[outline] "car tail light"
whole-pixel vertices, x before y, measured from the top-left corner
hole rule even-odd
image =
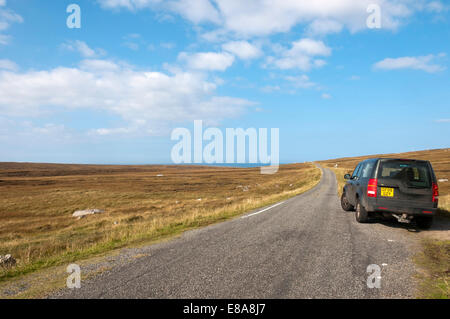
[[[433,191],[432,200],[434,202],[438,202],[439,191],[438,190],[438,185],[435,183],[433,183],[432,186]]]
[[[370,179],[368,184],[367,191],[367,196],[370,197],[377,197],[377,183],[378,183],[377,179]]]

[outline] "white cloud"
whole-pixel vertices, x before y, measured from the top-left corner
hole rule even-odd
[[[325,45],[322,41],[318,41],[307,38],[305,38],[292,43],[291,49],[281,49],[279,58],[269,57],[267,61],[267,65],[273,65],[281,69],[299,69],[303,71],[308,71],[314,68],[319,68],[327,63],[322,59],[316,59],[315,56],[327,56],[331,55],[331,49]]]
[[[47,123],[43,125],[38,126],[29,121],[20,120],[2,117],[0,115],[0,142],[17,145],[17,144],[36,145],[44,145],[42,143],[49,145],[54,145],[54,143],[63,142],[67,142],[73,138],[72,132],[63,125],[51,123]]]
[[[287,53],[293,55],[303,54],[313,56],[319,55],[324,56],[329,56],[331,53],[331,49],[326,46],[322,41],[317,41],[310,39],[306,38],[298,41],[294,42],[291,49],[291,50]]]
[[[0,32],[6,31],[13,23],[21,23],[24,21],[22,17],[18,14],[17,14],[13,11],[3,7],[7,6],[6,5],[6,1],[4,0],[0,0]],[[6,45],[10,42],[11,36],[0,33],[0,45]]]
[[[134,51],[140,50],[139,49],[140,45],[134,42],[124,42],[123,45],[124,46]]]
[[[17,64],[10,60],[4,59],[0,59],[0,70],[7,70],[14,71],[18,69],[18,68]]]
[[[11,10],[7,9],[4,9],[0,8],[0,31],[3,31],[9,28],[12,23],[20,23],[24,22],[22,17]],[[6,3],[4,1],[3,7]]]
[[[135,51],[139,50],[140,46],[140,43],[144,42],[141,39],[141,35],[137,33],[132,33],[125,35],[123,38],[124,42],[121,44],[124,46],[134,51]]]
[[[36,126],[31,127],[31,132],[38,134],[49,134],[54,135],[63,133],[65,131],[65,127],[64,125],[49,123],[48,123],[41,127],[34,127]]]
[[[330,99],[333,97],[331,95],[327,93],[323,93],[321,97],[324,99]]]
[[[136,11],[137,10],[151,7],[151,6],[159,3],[163,1],[160,0],[98,0],[102,7],[110,9],[114,9],[125,8],[132,11]]]
[[[112,61],[104,60],[92,59],[88,59],[80,62],[80,68],[87,71],[92,72],[98,73],[113,72],[119,71],[121,67],[116,63]]]
[[[437,13],[445,11],[447,7],[440,1],[414,0],[286,0],[280,1],[268,0],[169,0],[98,0],[103,7],[110,9],[125,8],[132,11],[147,8],[157,11],[177,13],[195,24],[214,23],[219,29],[206,33],[205,37],[215,41],[224,32],[233,34],[239,37],[265,36],[277,33],[287,32],[297,25],[306,25],[308,34],[319,35],[339,32],[345,28],[352,33],[367,29],[366,21],[368,16],[367,9],[370,4],[378,4],[382,9],[382,25],[384,29],[395,30],[416,12],[423,11]]]
[[[220,23],[220,17],[219,13],[211,3],[209,0],[179,0],[177,1],[168,1],[168,7],[172,10],[178,13],[187,19],[195,23],[207,22]]]
[[[295,93],[299,89],[306,89],[319,88],[318,84],[310,80],[310,79],[306,74],[298,75],[285,75],[270,73],[270,79],[276,81],[275,84],[266,85],[259,90],[265,93],[272,93],[277,91],[286,92],[291,94]]]
[[[0,71],[0,114],[7,116],[31,116],[63,109],[80,109],[97,110],[119,115],[130,125],[125,128],[99,128],[98,134],[126,133],[124,129],[129,132],[142,131],[153,133],[161,130],[174,123],[182,123],[196,119],[217,123],[222,119],[241,115],[252,102],[244,99],[215,95],[217,84],[209,81],[200,73],[181,72],[171,75],[163,73],[138,70],[109,61],[97,60],[84,60],[78,68],[59,67],[49,70],[21,72]]]
[[[127,39],[136,39],[141,38],[141,35],[138,33],[131,33],[127,35],[124,37]]]
[[[175,48],[176,46],[176,44],[172,42],[164,42],[160,44],[161,47],[165,49],[170,49],[168,50]]]
[[[233,42],[228,42],[222,45],[222,49],[231,53],[235,55],[241,59],[246,60],[252,59],[260,57],[262,53],[261,49],[254,45],[246,41],[231,41]]]
[[[209,31],[202,34],[201,33],[201,38],[209,42],[224,42],[229,41],[229,38],[227,30],[223,29],[214,29],[216,30]]]
[[[370,3],[378,3],[383,8],[382,23],[385,28],[392,29],[397,28],[403,18],[411,15],[412,11],[409,7],[410,0],[313,0],[277,1],[265,0],[215,0],[223,21],[222,26],[229,31],[242,36],[263,36],[281,32],[288,32],[295,26],[299,24],[311,25],[311,29],[317,32],[333,32],[344,27],[354,32],[366,29],[367,8]],[[325,20],[329,23],[324,24]]]
[[[183,52],[179,54],[178,59],[183,62],[187,64],[188,68],[192,69],[210,71],[224,71],[233,64],[234,60],[234,56],[228,53],[224,52],[220,53],[212,52],[189,53]]]
[[[307,75],[302,75],[300,76],[286,76],[285,79],[286,80],[292,83],[295,88],[305,88],[303,89],[310,88],[316,86],[316,83],[312,82]]]
[[[441,54],[437,56],[432,55],[413,57],[387,58],[381,61],[377,62],[374,66],[375,69],[390,70],[408,69],[421,70],[429,73],[433,73],[444,70],[446,68],[441,65],[434,62],[437,58],[444,56]]]
[[[324,19],[316,19],[318,20],[314,20],[308,27],[307,30],[307,34],[312,35],[324,35],[332,33],[340,33],[343,28],[343,24],[334,20]]]
[[[280,91],[281,90],[280,86],[275,85],[275,86],[268,85],[261,88],[261,90],[262,92],[267,93],[272,93],[276,91]]]
[[[450,123],[450,119],[439,119],[434,122],[441,123]]]
[[[441,1],[431,1],[424,4],[425,11],[431,12],[438,13],[444,12],[449,10],[449,8],[446,4],[445,6]]]
[[[91,131],[90,134],[95,134],[104,136],[107,135],[126,134],[132,133],[136,131],[136,129],[134,128],[113,128],[115,129],[99,128],[101,129],[96,129]]]
[[[211,3],[209,0],[171,0],[167,1],[159,0],[98,0],[102,7],[108,9],[117,9],[124,8],[132,11],[136,11],[142,9],[147,9],[147,8],[159,11],[167,11],[177,13],[193,23],[203,23],[205,22],[220,23],[220,15],[216,8]]]
[[[77,40],[73,41],[66,41],[68,42],[62,44],[61,47],[67,50],[73,51],[77,51],[82,57],[87,58],[93,58],[101,56],[105,54],[105,51],[101,49],[93,49],[88,46],[85,42]]]
[[[7,35],[1,34],[0,35],[0,45],[7,45],[10,41],[11,37]]]

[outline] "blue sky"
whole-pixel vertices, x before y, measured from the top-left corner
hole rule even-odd
[[[170,163],[170,152],[175,142],[169,138],[174,127],[191,128],[194,120],[203,120],[205,124],[221,128],[280,128],[280,162],[298,162],[356,155],[398,152],[447,147],[450,135],[450,79],[449,75],[450,33],[450,8],[447,2],[412,0],[311,1],[163,0],[58,0],[0,0],[0,161],[17,161],[83,163]],[[81,7],[81,29],[68,29],[66,8],[73,2]],[[381,29],[367,28],[367,6],[374,3],[381,7]]]

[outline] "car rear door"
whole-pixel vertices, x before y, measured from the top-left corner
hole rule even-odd
[[[377,177],[378,181],[377,198],[377,204],[382,205],[400,207],[429,208],[433,207],[432,197],[433,193],[432,187],[433,179],[433,175],[430,164],[425,161],[384,159],[386,160],[380,160]]]
[[[373,176],[373,172],[376,161],[377,160],[367,160],[369,161],[365,161],[361,167],[361,170],[359,174],[359,178],[357,183],[356,184],[357,190],[356,188],[356,193],[360,194],[360,196],[365,196],[366,193],[367,195],[367,188],[369,181]]]

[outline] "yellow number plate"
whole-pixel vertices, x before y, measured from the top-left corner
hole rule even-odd
[[[392,188],[383,188],[382,186],[381,191],[381,196],[386,197],[394,197],[394,189]]]

